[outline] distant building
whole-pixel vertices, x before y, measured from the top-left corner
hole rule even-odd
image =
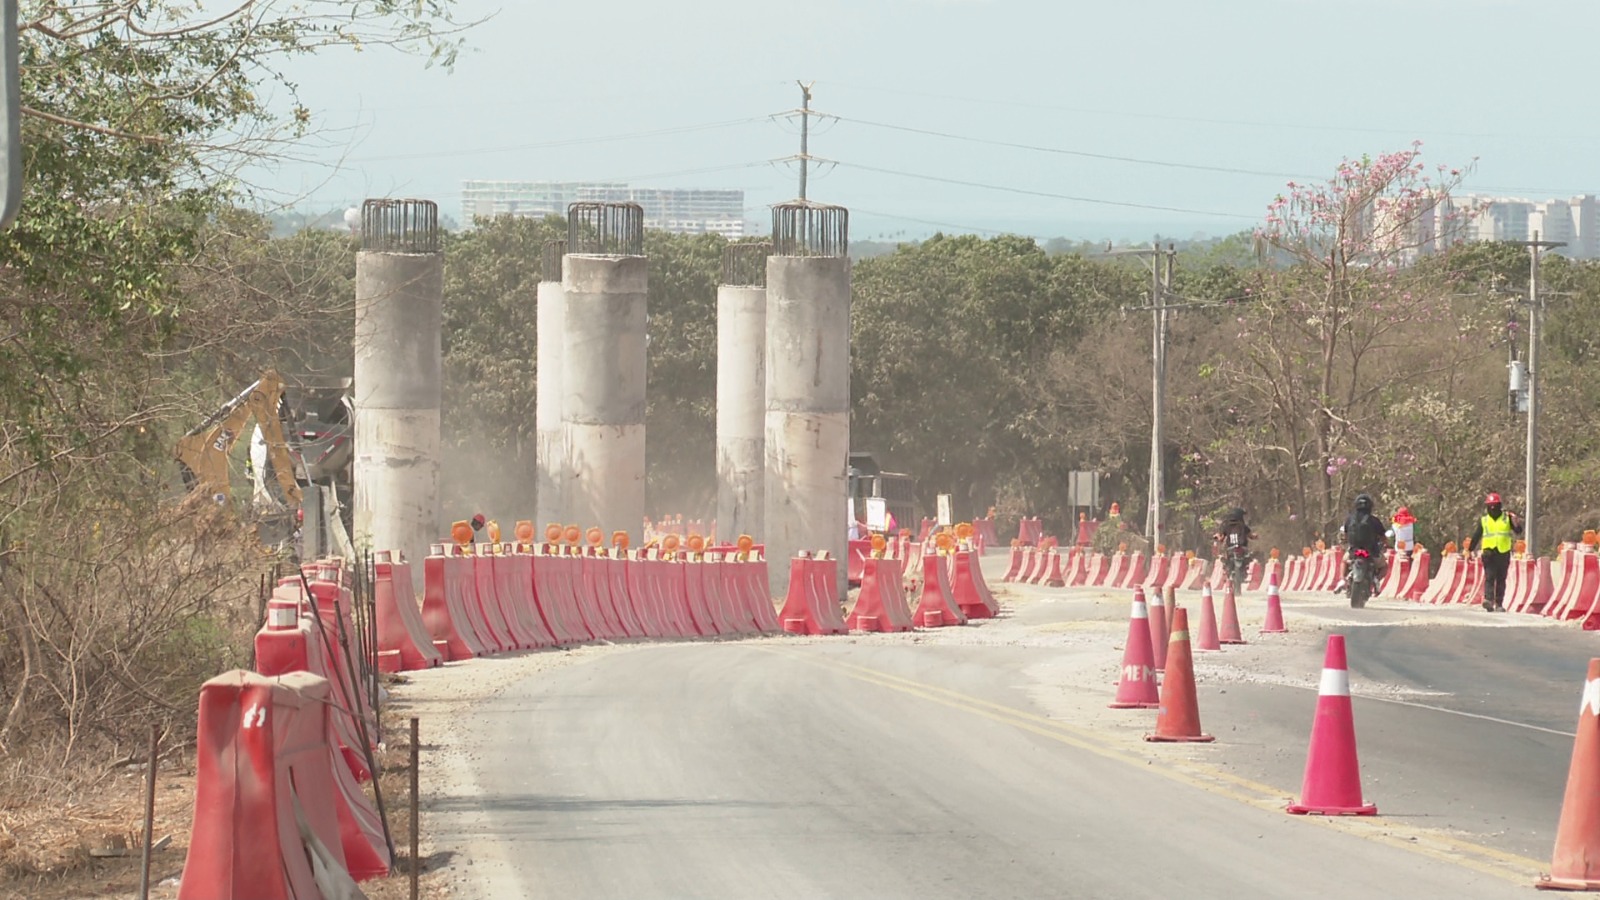
[[[729,189],[671,189],[632,187],[621,183],[595,182],[545,182],[468,180],[462,183],[462,212],[465,220],[504,215],[535,217],[566,214],[569,204],[577,202],[635,202],[643,208],[646,228],[684,234],[715,233],[730,238],[740,238],[746,235],[744,191]]]
[[[1551,251],[1575,259],[1600,259],[1600,199],[1590,193],[1565,199],[1534,201],[1518,198],[1465,195],[1456,200],[1457,204],[1472,211],[1471,220],[1464,226],[1462,239],[1485,241],[1528,241],[1536,232],[1541,240],[1566,242],[1567,246]]]

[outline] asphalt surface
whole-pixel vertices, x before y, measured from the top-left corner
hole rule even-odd
[[[927,633],[804,639],[785,637],[608,648],[560,665],[558,653],[500,662],[494,691],[436,714],[455,755],[427,807],[433,846],[458,876],[455,892],[468,897],[666,898],[835,897],[1522,897],[1550,857],[1592,635],[1522,617],[1382,601],[1354,614],[1332,597],[1284,598],[1291,635],[1257,636],[1259,598],[1240,602],[1250,645],[1196,656],[1202,722],[1215,744],[1145,744],[1154,712],[1107,710],[1126,626],[1124,595],[1025,587],[1008,592],[1005,618]],[[1364,790],[1381,814],[1373,818],[1295,818],[1282,809],[1299,791],[1325,633],[1347,635]],[[472,678],[481,661],[424,675],[421,681]]]

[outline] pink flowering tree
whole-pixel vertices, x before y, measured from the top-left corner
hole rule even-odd
[[[1450,319],[1447,290],[1419,275],[1413,263],[1450,243],[1467,216],[1450,197],[1464,174],[1458,167],[1424,167],[1418,143],[1409,149],[1341,163],[1331,180],[1314,184],[1288,183],[1288,191],[1274,199],[1256,236],[1258,251],[1269,264],[1258,287],[1259,298],[1242,306],[1237,322],[1240,351],[1227,375],[1267,420],[1256,431],[1256,451],[1272,458],[1294,485],[1286,500],[1311,537],[1333,535],[1350,496],[1363,489],[1371,477],[1363,471],[1372,446],[1365,435],[1382,415],[1384,391],[1399,377],[1426,377],[1426,366],[1401,375],[1385,362],[1402,351],[1419,324]]]

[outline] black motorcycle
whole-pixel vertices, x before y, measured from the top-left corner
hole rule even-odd
[[[1375,567],[1368,551],[1364,549],[1356,549],[1349,558],[1346,585],[1351,607],[1358,609],[1363,608],[1374,591]]]
[[[1240,534],[1236,532],[1227,535],[1223,558],[1226,575],[1236,596],[1240,594],[1248,574],[1251,555]]]

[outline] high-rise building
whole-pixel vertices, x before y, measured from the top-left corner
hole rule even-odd
[[[746,235],[744,191],[735,189],[671,189],[632,187],[622,183],[600,182],[544,182],[467,180],[463,182],[462,209],[464,221],[471,222],[475,217],[565,215],[569,204],[576,202],[635,202],[643,208],[645,228],[680,233],[716,233],[733,239]]]

